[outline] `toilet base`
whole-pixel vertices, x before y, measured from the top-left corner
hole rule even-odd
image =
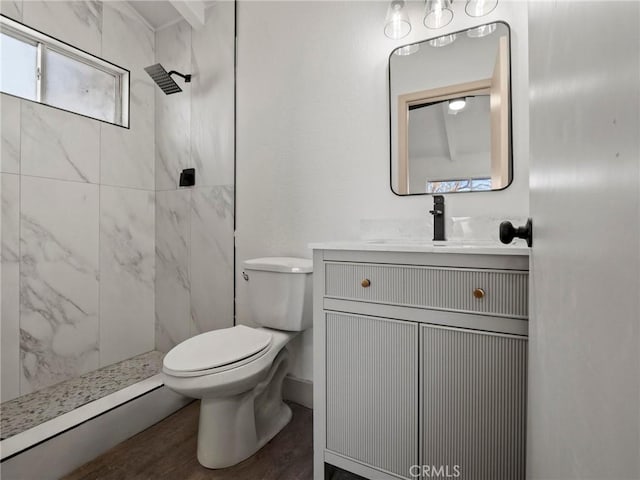
[[[254,454],[288,424],[292,416],[291,409],[282,401],[282,384],[289,367],[289,353],[284,347],[275,358],[267,376],[254,389],[235,396],[218,398],[202,398],[200,410],[197,457],[200,464],[207,468],[216,469],[233,466]]]

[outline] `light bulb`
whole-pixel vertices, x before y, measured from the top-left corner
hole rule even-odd
[[[449,101],[449,109],[452,111],[457,112],[465,108],[466,104],[466,100],[463,98],[456,98],[458,99],[453,99]]]
[[[405,0],[393,0],[389,6],[385,22],[384,32],[387,37],[393,39],[399,39],[408,35],[411,30],[411,25],[405,7]]]
[[[427,0],[425,6],[425,16],[423,21],[426,28],[437,29],[442,28],[451,22],[453,18],[453,12],[451,9],[451,0]]]
[[[470,16],[474,17],[478,17],[486,15],[495,9],[499,0],[468,0],[465,6],[465,12]]]

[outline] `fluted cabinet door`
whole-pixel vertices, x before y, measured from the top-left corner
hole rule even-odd
[[[527,363],[527,341],[526,337],[433,326],[421,326],[422,354],[422,453],[421,464],[458,474],[460,478],[479,480],[525,480],[525,446]]]
[[[378,469],[406,478],[410,478],[410,467],[418,462],[418,324],[377,318],[326,312],[326,389],[327,449]]]

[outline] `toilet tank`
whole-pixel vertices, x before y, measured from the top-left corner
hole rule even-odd
[[[312,261],[308,259],[289,257],[266,257],[243,261],[243,275],[248,284],[248,298],[252,321],[261,326],[290,331],[302,331],[312,327]]]

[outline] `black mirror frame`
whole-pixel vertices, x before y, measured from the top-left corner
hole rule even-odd
[[[389,142],[389,187],[393,194],[399,197],[408,197],[428,195],[432,195],[474,193],[484,193],[499,192],[508,188],[513,182],[514,176],[513,147],[513,96],[512,55],[511,28],[508,22],[501,20],[496,21],[470,27],[463,30],[445,33],[444,35],[459,34],[475,28],[490,24],[497,23],[505,25],[508,31],[509,63],[509,112],[510,116],[509,127],[509,180],[506,186],[502,188],[483,191],[467,192],[456,192],[416,193],[400,194],[395,191],[392,180],[393,176],[393,140],[391,127],[392,123],[391,90],[391,59],[397,49],[413,45],[421,44],[442,36],[443,35],[439,35],[408,44],[399,46],[393,49],[388,56],[387,66],[388,120]]]

